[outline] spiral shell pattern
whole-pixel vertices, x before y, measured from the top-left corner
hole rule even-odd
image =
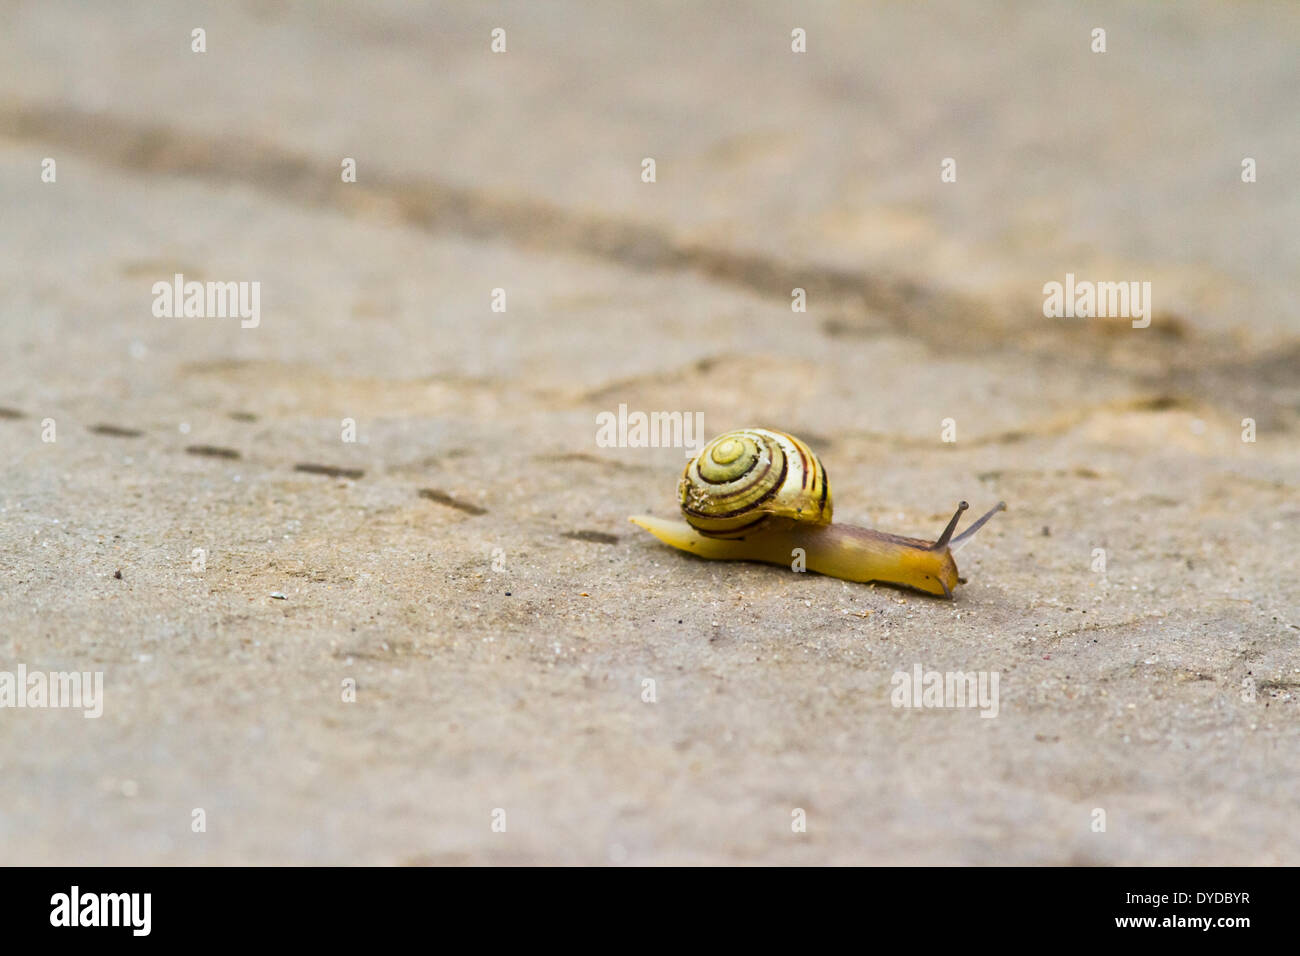
[[[706,537],[739,538],[782,521],[829,524],[832,516],[832,504],[826,472],[815,454],[799,438],[780,432],[755,428],[728,432],[713,438],[687,466],[678,488],[683,515],[688,523]]]

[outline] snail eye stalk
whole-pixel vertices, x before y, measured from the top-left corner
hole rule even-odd
[[[955,553],[963,545],[986,523],[998,512],[1006,510],[1006,503],[1000,501],[996,506],[992,508],[961,534],[951,541],[951,551]]]
[[[960,518],[964,511],[968,509],[970,505],[965,501],[961,501],[955,513],[937,541],[931,546],[930,550],[935,551],[941,551],[947,547]]]

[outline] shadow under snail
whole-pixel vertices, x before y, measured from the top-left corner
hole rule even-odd
[[[968,504],[963,501],[938,539],[932,542],[832,522],[832,501],[826,472],[819,459],[801,440],[782,432],[753,428],[724,433],[711,440],[687,466],[677,488],[685,522],[640,515],[628,519],[672,547],[709,559],[755,561],[790,566],[798,548],[803,550],[806,569],[849,581],[885,583],[951,599],[960,580],[952,554],[1006,505],[1000,502],[957,537],[953,533]]]

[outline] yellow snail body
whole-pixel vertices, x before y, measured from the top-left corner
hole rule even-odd
[[[796,437],[771,430],[752,428],[725,433],[711,440],[687,466],[677,490],[685,522],[642,515],[628,519],[672,547],[709,559],[755,561],[789,566],[802,548],[806,569],[850,581],[887,583],[950,599],[960,579],[952,554],[1006,504],[1000,502],[955,539],[952,534],[968,503],[963,501],[938,539],[932,542],[831,522],[832,500],[824,466],[808,447]]]

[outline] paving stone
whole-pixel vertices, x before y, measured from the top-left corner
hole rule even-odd
[[[0,843],[17,863],[1297,863],[1294,800],[1298,747],[1300,325],[1295,322],[1297,11],[1277,5],[1243,18],[1228,4],[983,7],[742,4],[632,8],[579,4],[301,6],[266,4],[9,5],[0,15],[0,575],[0,669],[104,671],[104,713],[5,710],[0,746]],[[959,556],[966,582],[954,603],[760,565],[707,563],[664,548],[626,522],[631,513],[673,514],[682,448],[601,448],[596,416],[619,409],[702,413],[708,434],[753,424],[805,436],[833,476],[836,519],[915,536],[937,535],[958,500],[1009,505]],[[1153,323],[1044,317],[1042,286],[1065,276],[1153,282]],[[152,286],[180,273],[193,281],[259,281],[261,319],[155,317]],[[998,713],[892,707],[892,679],[922,669],[999,674]],[[1241,157],[1258,158],[1259,182],[1240,182]],[[340,182],[341,157],[358,158],[358,183]],[[508,30],[508,54],[488,52],[494,26]],[[1108,28],[1108,53],[1088,51],[1095,25]],[[209,53],[189,52],[192,27],[207,29]],[[808,53],[790,53],[792,27],[808,29]],[[958,182],[939,182],[943,157],[957,157]],[[658,182],[639,181],[644,156],[657,158]],[[56,184],[38,178],[45,156],[58,159]],[[792,287],[808,290],[808,312],[791,311]]]

